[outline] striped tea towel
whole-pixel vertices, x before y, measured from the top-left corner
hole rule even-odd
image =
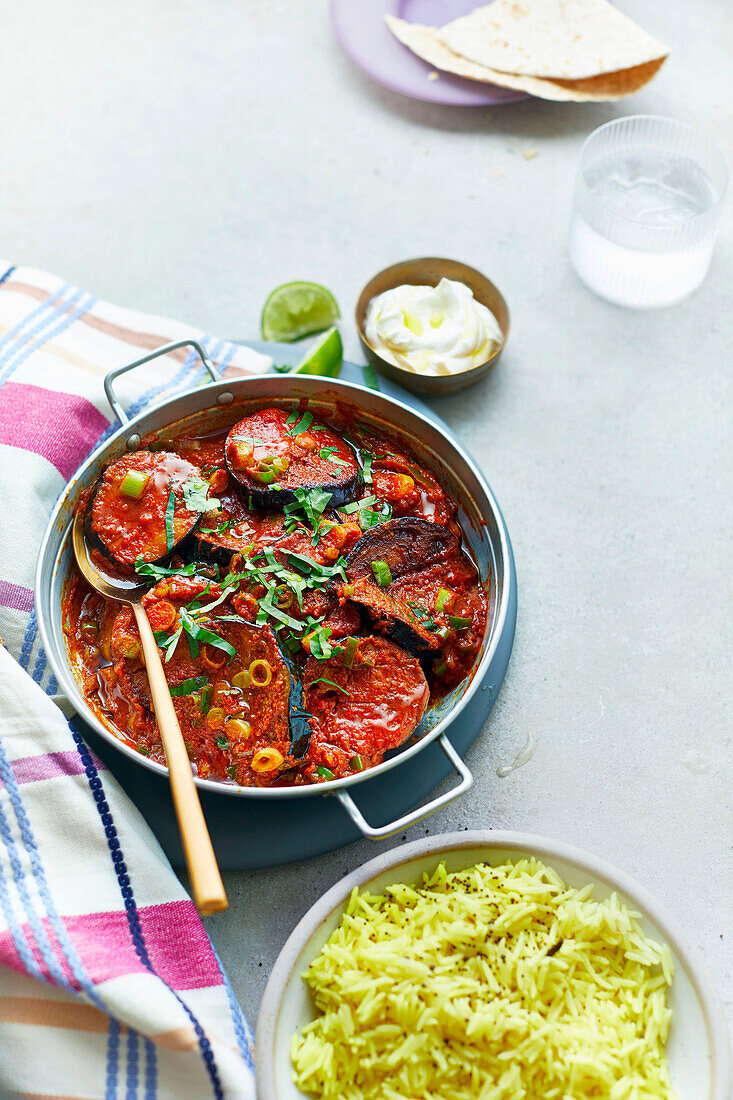
[[[190,336],[200,340],[216,367],[229,374],[262,373],[271,367],[269,358],[171,321],[114,307],[47,273],[0,264],[0,634],[7,648],[0,647],[0,1098],[109,1100],[193,1100],[253,1097],[251,1034],[196,911],[142,817],[51,699],[58,689],[38,639],[32,589],[38,549],[52,506],[75,469],[116,427],[101,388],[104,373],[163,344]],[[130,373],[120,380],[121,395],[132,414],[206,379],[196,354],[185,349]]]

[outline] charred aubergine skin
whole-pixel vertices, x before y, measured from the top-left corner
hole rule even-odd
[[[350,588],[349,598],[364,607],[372,619],[375,629],[417,656],[428,656],[439,648],[439,640],[420,623],[407,602],[390,590],[394,585],[380,586],[375,579],[372,562],[385,562],[394,581],[407,574],[415,574],[445,557],[462,553],[459,540],[449,529],[418,517],[403,517],[386,521],[369,530],[357,541],[347,559],[346,572]]]
[[[360,468],[353,450],[341,437],[324,425],[313,422],[311,414],[306,411],[295,421],[281,409],[271,408],[258,411],[238,422],[228,434],[225,446],[227,468],[243,489],[255,507],[276,509],[297,501],[297,492],[318,489],[330,495],[329,508],[338,508],[354,500],[361,482]]]

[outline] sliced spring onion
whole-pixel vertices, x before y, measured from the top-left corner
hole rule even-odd
[[[251,762],[252,769],[257,772],[268,772],[278,769],[284,762],[284,757],[277,749],[271,747],[257,751],[254,755]]]
[[[119,488],[119,492],[123,495],[133,499],[140,499],[150,478],[150,474],[134,469],[130,469],[125,474]]]
[[[236,765],[232,764],[227,767],[226,771],[227,775],[230,779],[235,780],[236,778]]]
[[[168,551],[172,550],[175,542],[173,522],[175,507],[175,496],[173,491],[171,491],[168,500],[165,512],[166,546]]]
[[[471,626],[473,620],[469,617],[453,616],[448,616],[449,624],[456,630],[464,630]]]
[[[251,724],[243,718],[234,717],[228,720],[225,727],[228,733],[233,737],[241,739],[249,737],[251,730]]]
[[[359,643],[358,639],[354,637],[349,637],[347,640],[342,652],[342,661],[345,667],[350,668],[353,664],[356,657]]]
[[[450,590],[441,587],[438,592],[435,607],[435,612],[443,612],[447,607],[451,606],[454,600],[454,595]]]
[[[445,661],[440,661],[434,668],[434,672],[436,676],[440,677],[444,675],[447,670],[447,665]]]
[[[232,678],[233,685],[241,690],[247,690],[251,685],[251,675],[246,669],[235,674]]]
[[[360,771],[364,769],[364,764],[361,755],[357,754],[351,758],[349,762],[350,767],[355,771]]]
[[[319,766],[316,770],[316,775],[317,775],[326,779],[329,780],[335,779],[335,774],[328,768],[323,766]]]
[[[215,743],[220,749],[225,750],[229,748],[229,742],[227,737],[223,735],[216,738]]]
[[[173,697],[179,697],[189,695],[208,684],[208,677],[204,675],[198,677],[187,679],[176,685],[170,687],[170,695]]]
[[[371,561],[371,569],[376,582],[380,587],[384,587],[390,584],[393,578],[388,563],[381,560]]]
[[[272,466],[262,465],[255,470],[253,470],[251,476],[260,483],[265,485],[274,483],[277,479],[278,475]]]
[[[252,687],[266,687],[272,682],[272,669],[268,660],[258,659],[251,662],[249,669]]]
[[[348,583],[343,585],[343,593],[348,599],[354,596],[355,588],[353,584]]]
[[[219,729],[223,727],[225,715],[222,707],[211,707],[208,712],[207,719],[208,726],[212,729]]]
[[[213,690],[211,683],[207,683],[202,692],[200,703],[200,711],[203,716],[207,715],[210,708],[211,699]]]

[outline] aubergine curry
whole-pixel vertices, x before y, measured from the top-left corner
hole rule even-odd
[[[455,501],[403,446],[336,412],[332,424],[318,422],[304,405],[294,412],[263,408],[221,432],[143,440],[140,449],[110,464],[81,502],[96,565],[108,572],[150,581],[143,602],[155,634],[189,756],[197,776],[245,787],[321,783],[372,768],[413,734],[428,707],[469,675],[481,648],[487,621],[487,595],[463,543]],[[153,760],[165,764],[139,638],[130,606],[103,599],[73,570],[64,595],[64,632],[73,668],[89,707],[119,738]]]

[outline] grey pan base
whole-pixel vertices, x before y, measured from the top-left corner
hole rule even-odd
[[[199,791],[220,867],[224,871],[273,866],[300,861],[343,847],[364,836],[334,796],[255,803]],[[353,794],[359,808],[371,826],[386,825],[421,803],[453,770],[438,741],[427,746],[418,756],[382,776],[363,782]],[[175,868],[185,866],[166,778],[139,767],[77,718],[77,728],[137,805]],[[508,666],[516,625],[516,587],[513,557],[509,546],[510,587],[513,597],[494,656],[479,691],[451,725],[449,738],[459,755],[463,755],[480,733],[496,699]],[[442,425],[440,418],[416,397],[381,377],[380,389],[387,395],[396,397]],[[274,357],[276,362],[297,362],[303,349],[284,344],[250,344]],[[363,382],[360,367],[345,362],[340,377],[356,384]]]

